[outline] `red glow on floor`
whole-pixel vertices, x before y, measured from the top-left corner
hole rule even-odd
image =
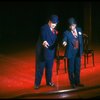
[[[33,50],[27,50],[23,52],[19,52],[15,54],[5,55],[0,55],[0,97],[4,97],[5,98],[15,96],[20,94],[29,93],[38,93],[42,92],[58,90],[63,89],[69,89],[70,83],[69,85],[68,73],[66,73],[64,72],[63,61],[61,61],[60,68],[58,75],[56,75],[56,64],[54,61],[53,74],[53,82],[58,86],[54,88],[49,87],[45,85],[45,73],[43,76],[41,84],[41,88],[38,90],[34,90],[34,86],[35,70],[35,56]],[[90,57],[89,60],[89,64],[87,64],[87,68],[85,70],[84,65],[84,61],[82,56],[81,76],[81,80],[83,84],[84,83],[87,86],[92,86],[99,85],[100,83],[100,52],[96,51],[95,54],[95,67],[93,67],[92,62]],[[61,53],[62,55],[62,52]]]

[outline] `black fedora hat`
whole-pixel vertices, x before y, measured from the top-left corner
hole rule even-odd
[[[58,23],[59,22],[58,17],[57,15],[51,15],[50,20],[52,23]]]
[[[70,26],[74,24],[77,24],[75,18],[72,17],[68,19],[68,25]]]

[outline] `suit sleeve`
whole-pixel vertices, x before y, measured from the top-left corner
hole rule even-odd
[[[67,32],[64,32],[63,35],[63,41],[62,42],[66,41],[67,43]]]
[[[46,31],[47,33],[46,29],[42,28],[41,29],[41,33],[42,43],[45,41],[47,41],[47,36]]]
[[[81,28],[79,28],[79,30],[82,34],[81,35],[81,44],[82,54],[83,52],[84,47],[83,44],[84,46],[83,41],[84,41],[83,38],[83,33]]]
[[[84,42],[83,37],[83,33],[81,28],[82,36],[82,54],[84,49],[84,45],[83,42],[84,44],[83,40]]]

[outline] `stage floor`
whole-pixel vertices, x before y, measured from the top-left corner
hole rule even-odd
[[[45,78],[45,74],[44,72],[43,77],[41,83],[41,87],[37,90],[34,89],[35,68],[35,48],[32,47],[28,48],[24,48],[20,50],[19,49],[15,50],[15,49],[10,50],[10,47],[8,51],[6,50],[0,54],[0,98],[14,98],[18,97],[25,98],[34,98],[34,96],[32,95],[30,97],[30,94],[35,94],[47,93],[57,91],[55,92],[64,90],[67,91],[73,91],[70,87],[68,76],[68,72],[65,73],[64,70],[64,65],[62,60],[60,66],[60,67],[58,75],[57,76],[56,69],[56,61],[54,62],[53,71],[53,76],[52,80],[56,85],[56,87],[52,88],[53,87],[46,86]],[[85,95],[88,95],[86,94],[90,93],[89,97],[92,97],[95,94],[99,94],[96,96],[100,96],[100,66],[100,49],[96,47],[95,49],[94,47],[95,53],[95,66],[92,65],[92,59],[93,58],[89,57],[89,63],[88,63],[86,68],[84,68],[84,60],[82,55],[81,70],[81,84],[82,82],[85,86],[84,89],[88,89],[88,91],[75,92],[70,95],[74,95],[70,97],[73,98],[85,98]],[[91,90],[92,87],[96,87],[95,90]],[[86,96],[87,97],[88,99],[88,96]],[[43,96],[42,97],[43,99]]]

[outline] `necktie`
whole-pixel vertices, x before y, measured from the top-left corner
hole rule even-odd
[[[55,30],[53,28],[52,31],[53,35],[55,32]]]
[[[76,39],[77,35],[76,31],[73,31],[73,34]]]

